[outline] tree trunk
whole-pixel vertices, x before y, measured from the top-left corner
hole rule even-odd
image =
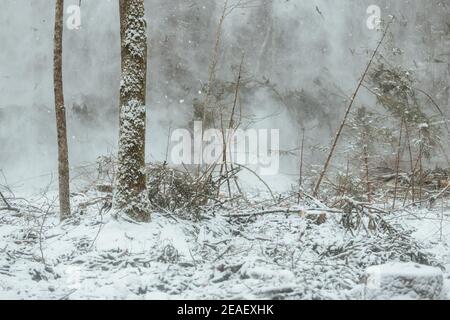
[[[63,90],[62,63],[62,46],[64,17],[64,0],[56,0],[55,17],[54,46],[54,85],[55,107],[57,132],[58,152],[58,167],[59,187],[60,219],[63,220],[69,217],[71,213],[70,210],[69,172],[68,149],[67,140],[66,117]]]
[[[144,0],[120,0],[121,61],[121,67],[122,73],[120,89],[120,126],[119,139],[118,168],[115,195],[115,208],[137,221],[149,221],[148,199],[146,193],[145,150],[146,110],[147,43],[146,24],[144,13]]]

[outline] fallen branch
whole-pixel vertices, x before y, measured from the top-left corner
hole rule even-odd
[[[277,200],[268,184],[253,170],[241,164],[237,164],[238,167],[241,167],[252,173],[256,177],[263,183],[271,195],[272,199],[273,199],[274,203],[277,203]]]
[[[450,184],[448,184],[444,189],[440,191],[437,195],[430,197],[429,201],[430,203],[430,208],[433,205],[436,200],[443,196],[446,192],[450,190]]]
[[[268,210],[264,211],[249,213],[227,215],[230,217],[237,217],[235,218],[243,217],[241,218],[249,217],[253,217],[266,215],[273,214],[306,214],[304,215],[311,214],[318,214],[315,212],[319,212],[321,214],[327,213],[342,214],[343,212],[344,211],[329,208],[311,209],[291,209],[293,208],[283,209],[279,208],[279,209]]]
[[[77,291],[79,289],[72,289],[71,291],[59,299],[60,300],[67,300],[70,296],[71,295]]]
[[[232,249],[232,245],[228,246],[224,251],[224,252],[219,255],[213,262],[215,262],[219,260],[224,256]]]
[[[6,207],[0,208],[0,211],[8,210],[11,211],[20,212],[20,210],[11,206],[3,194],[0,191],[0,196],[4,203],[5,203]]]

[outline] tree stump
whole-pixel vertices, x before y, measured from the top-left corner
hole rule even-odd
[[[366,271],[365,299],[370,300],[437,300],[442,298],[443,280],[443,272],[438,268],[412,263],[392,263],[383,265],[369,267]]]

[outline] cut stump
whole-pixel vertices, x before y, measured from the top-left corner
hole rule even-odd
[[[383,265],[369,267],[366,271],[365,299],[372,300],[437,300],[442,298],[443,280],[443,273],[439,268],[413,263],[391,263]]]

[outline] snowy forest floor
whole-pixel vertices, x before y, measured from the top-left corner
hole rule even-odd
[[[95,191],[73,195],[74,216],[63,223],[59,223],[55,202],[49,195],[33,199],[15,199],[10,205],[20,210],[2,210],[0,216],[0,299],[364,299],[364,272],[367,267],[393,261],[411,261],[439,266],[450,271],[450,211],[437,207],[433,210],[414,208],[384,218],[402,234],[386,232],[372,232],[363,228],[352,232],[343,226],[341,213],[329,211],[326,222],[319,224],[307,214],[322,211],[318,202],[305,200],[298,204],[292,197],[278,203],[276,208],[259,197],[247,205],[239,204],[211,208],[200,221],[194,221],[162,212],[154,212],[150,223],[138,224],[114,217],[113,210],[105,210],[105,194]],[[444,299],[450,299],[450,274],[445,272]]]

